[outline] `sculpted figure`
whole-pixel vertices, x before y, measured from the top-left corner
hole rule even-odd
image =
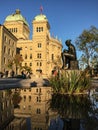
[[[73,44],[71,44],[71,40],[67,40],[65,43],[68,48],[68,50],[64,49],[61,55],[62,56],[63,64],[62,69],[63,67],[63,69],[67,67],[68,68],[70,68],[70,61],[76,61],[77,60],[76,55],[76,50]]]

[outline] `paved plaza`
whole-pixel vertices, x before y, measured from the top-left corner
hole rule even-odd
[[[27,79],[13,78],[1,78],[0,81],[0,90],[8,89],[12,88],[10,89],[19,88],[25,88],[36,87],[49,86],[49,81],[48,80],[41,77],[34,77],[31,79]]]

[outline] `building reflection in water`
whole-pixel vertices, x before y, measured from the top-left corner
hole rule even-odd
[[[0,130],[11,128],[10,122],[12,122],[14,118],[14,112],[12,100],[11,96],[8,95],[7,91],[1,90],[0,91]]]
[[[96,114],[98,115],[98,108],[95,109],[94,104],[95,103],[91,101],[89,97],[85,95],[77,96],[70,96],[66,95],[54,94],[51,93],[51,87],[34,87],[30,89],[23,89],[19,90],[22,98],[21,102],[19,103],[19,107],[14,110],[15,115],[21,117],[25,117],[29,119],[29,123],[31,123],[31,126],[29,129],[34,130],[94,130],[94,128],[98,128],[98,116],[96,119]],[[89,123],[90,121],[92,124],[91,126]],[[28,124],[29,125],[30,127],[30,124]]]
[[[22,98],[21,102],[19,103],[19,107],[14,110],[15,116],[20,116],[31,117],[31,129],[34,130],[48,130],[49,114],[49,104],[46,102],[50,101],[48,100],[51,99],[51,87],[34,87],[30,89],[23,89],[19,90]]]

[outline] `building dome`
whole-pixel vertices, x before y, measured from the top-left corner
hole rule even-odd
[[[28,26],[29,26],[28,22],[26,20],[21,14],[20,10],[18,9],[17,9],[14,14],[10,15],[7,16],[5,20],[5,22],[14,21],[22,21]]]
[[[48,21],[46,16],[42,14],[38,15],[33,19],[36,21]]]

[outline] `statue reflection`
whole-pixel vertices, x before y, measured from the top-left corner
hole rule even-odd
[[[57,112],[57,118],[55,115],[55,118],[51,118],[50,121],[50,125],[49,130],[80,130],[81,124],[83,123],[81,123],[84,119],[88,120],[89,118],[89,112],[90,114],[93,110],[92,108],[92,104],[87,95],[74,96],[64,95],[57,94],[53,94],[52,97],[51,101],[50,102],[50,107],[51,111]],[[56,122],[58,119],[59,123]],[[89,129],[84,129],[87,130]],[[59,114],[59,118],[58,116]]]

